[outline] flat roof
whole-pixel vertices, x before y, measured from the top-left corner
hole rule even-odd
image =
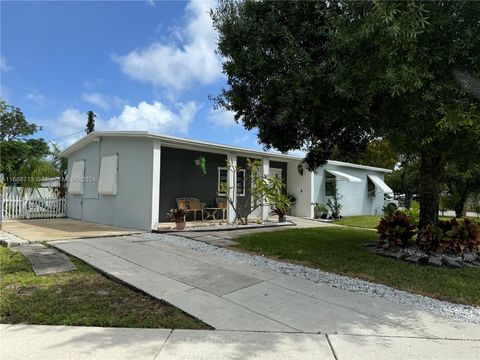
[[[303,157],[275,152],[257,150],[215,143],[164,135],[157,134],[146,131],[96,131],[87,135],[68,147],[60,153],[60,157],[67,157],[89,144],[93,142],[95,138],[108,137],[121,137],[148,138],[160,140],[162,145],[172,147],[194,150],[202,150],[208,152],[221,153],[225,154],[233,152],[248,156],[263,157],[268,157],[276,160],[291,161],[302,161]],[[389,169],[338,161],[328,160],[326,164],[383,172],[387,173],[393,171]]]

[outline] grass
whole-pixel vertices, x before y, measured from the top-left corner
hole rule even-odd
[[[18,323],[56,325],[94,326],[111,327],[166,328],[201,329],[211,329],[208,325],[192,317],[178,309],[114,281],[102,275],[88,265],[75,258],[71,259],[78,270],[39,277],[35,275],[29,262],[22,254],[0,246],[0,323]]]
[[[466,268],[458,269],[438,268],[415,265],[404,262],[375,255],[367,252],[363,245],[377,241],[377,237],[375,232],[367,230],[333,227],[296,229],[273,232],[252,234],[237,238],[237,247],[242,250],[262,254],[274,258],[302,264],[307,266],[376,282],[412,292],[451,302],[474,305],[480,305],[480,269]]]
[[[374,229],[379,223],[382,216],[378,215],[363,215],[361,216],[350,216],[334,221],[335,224],[347,226],[352,227],[365,228]],[[439,220],[450,220],[452,217],[443,216],[439,216]],[[477,221],[480,219],[476,218],[469,218],[470,220]]]
[[[378,215],[365,215],[363,216],[353,216],[345,217],[341,219],[334,221],[335,225],[336,224],[352,227],[367,228],[374,229],[379,223],[382,216]]]

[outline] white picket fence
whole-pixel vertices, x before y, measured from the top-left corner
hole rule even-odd
[[[66,217],[66,198],[58,199],[30,199],[17,196],[10,196],[7,198],[3,198],[3,219],[27,219],[50,218]]]

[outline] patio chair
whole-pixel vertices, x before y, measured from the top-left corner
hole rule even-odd
[[[225,219],[226,217],[226,212],[228,205],[227,199],[226,198],[218,197],[216,199],[217,207],[222,210],[222,219]]]
[[[176,200],[178,208],[182,208],[186,210],[190,213],[194,213],[194,220],[196,220],[196,216],[197,212],[200,212],[203,221],[203,210],[205,206],[205,204],[200,202],[201,201],[197,198],[177,198]]]

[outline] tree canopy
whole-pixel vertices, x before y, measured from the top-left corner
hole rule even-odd
[[[295,149],[306,149],[305,165],[312,171],[329,158],[335,148],[345,152],[354,152],[365,148],[368,142],[378,137],[387,139],[396,152],[419,158],[421,206],[421,225],[438,222],[438,204],[439,182],[446,162],[457,158],[473,147],[480,147],[480,102],[472,85],[480,76],[480,3],[467,1],[397,2],[370,1],[282,2],[224,0],[211,14],[219,34],[218,52],[224,57],[223,69],[227,77],[227,85],[215,99],[217,105],[235,112],[235,118],[248,129],[258,128],[259,142],[284,152]]]
[[[50,154],[49,145],[41,138],[38,139],[28,138],[42,128],[33,123],[29,123],[20,109],[16,107],[9,105],[0,99],[0,117],[1,121],[0,126],[0,147],[1,151],[0,164],[0,172],[4,174],[5,183],[33,187],[38,186],[40,177],[48,177],[56,175],[54,168],[44,158]]]

